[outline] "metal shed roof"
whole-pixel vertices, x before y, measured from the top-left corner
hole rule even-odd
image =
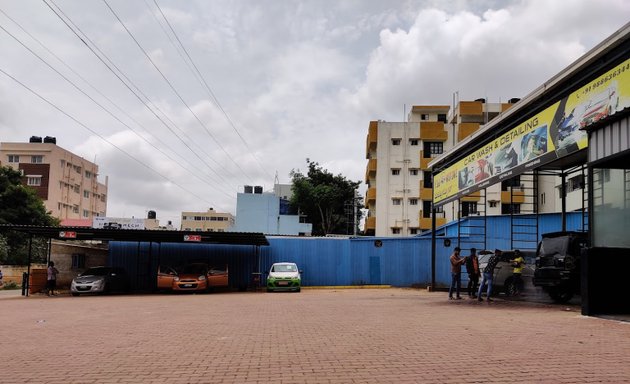
[[[176,231],[154,230],[99,229],[84,227],[61,227],[18,225],[0,225],[0,232],[10,230],[58,240],[90,240],[147,242],[166,243],[182,243],[244,245],[270,245],[263,233],[215,232]]]

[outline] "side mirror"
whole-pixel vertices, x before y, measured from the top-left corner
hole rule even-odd
[[[302,274],[303,272],[303,270],[299,270],[299,273]]]

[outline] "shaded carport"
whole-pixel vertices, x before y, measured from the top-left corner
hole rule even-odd
[[[268,246],[269,242],[263,233],[211,232],[148,230],[102,229],[83,227],[62,227],[15,225],[0,225],[0,232],[7,231],[14,231],[23,233],[28,235],[30,240],[29,247],[28,274],[30,275],[31,256],[32,254],[30,244],[35,236],[48,239],[48,260],[50,260],[50,241],[54,239],[64,241],[107,241],[110,245],[118,243],[128,244],[132,242],[139,251],[134,255],[127,253],[117,260],[119,264],[126,262],[125,266],[133,265],[137,268],[126,268],[131,269],[132,289],[143,291],[155,289],[155,278],[162,254],[162,244],[173,245],[179,244],[199,248],[216,246],[235,247],[241,247],[241,251],[249,261],[240,265],[245,266],[250,270],[244,271],[234,271],[238,278],[235,282],[233,276],[229,277],[234,281],[229,285],[241,288],[250,282],[251,274],[260,274],[260,246]],[[139,256],[142,254],[141,250],[147,250],[144,254],[149,262],[143,263],[138,263]],[[110,261],[112,259],[110,250]]]
[[[518,190],[514,184],[509,190],[510,202],[517,198],[530,204],[530,213],[537,217],[539,196],[536,182],[541,174],[560,177],[561,213],[566,214],[566,183],[568,175],[581,173],[588,184],[581,185],[583,193],[584,231],[593,226],[592,204],[601,194],[603,179],[593,180],[599,175],[593,172],[593,149],[587,150],[589,141],[595,132],[602,126],[618,127],[597,144],[603,147],[606,140],[610,147],[615,147],[615,141],[623,138],[620,127],[627,127],[628,113],[630,105],[630,22],[572,64],[445,154],[430,162],[433,177],[432,236],[432,286],[435,286],[435,260],[437,241],[436,215],[438,207],[450,202],[458,202],[461,212],[462,200],[477,192],[479,200],[484,201],[486,188],[500,182],[508,181],[522,175],[532,175],[532,191]],[[609,289],[598,289],[596,295],[590,294],[595,291],[593,282],[601,283],[604,278],[595,279],[586,266],[582,271],[582,296],[589,299],[582,301],[582,313],[590,314],[589,304],[605,311],[610,307],[596,304],[607,300],[605,293]],[[512,244],[526,243],[539,238],[537,219],[529,223],[513,213],[514,204],[509,204],[512,223]],[[468,221],[467,233],[476,233],[477,242],[485,243],[486,235],[483,215]],[[626,171],[624,182],[624,204],[630,208],[629,177]],[[601,251],[586,260],[603,259]],[[513,239],[524,234],[528,239]],[[594,239],[591,231],[591,244]],[[563,218],[563,230],[566,225]]]

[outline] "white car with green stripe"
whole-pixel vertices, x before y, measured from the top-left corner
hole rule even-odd
[[[267,292],[278,291],[293,291],[300,292],[301,288],[301,275],[296,263],[282,262],[280,263],[274,263],[271,267],[267,279]]]

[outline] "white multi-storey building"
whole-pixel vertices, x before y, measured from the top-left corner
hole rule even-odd
[[[414,106],[408,116],[408,122],[371,121],[369,126],[366,147],[367,164],[365,178],[368,187],[365,200],[368,213],[365,224],[365,234],[379,236],[405,236],[417,234],[432,227],[431,206],[433,195],[433,186],[431,172],[428,165],[431,160],[467,138],[518,100],[513,98],[507,103],[487,103],[483,98],[473,101],[458,101],[454,108],[444,105]],[[486,188],[484,197],[479,191],[462,198],[459,202],[451,202],[437,208],[436,219],[437,227],[459,218],[478,214],[482,209],[487,216],[522,212],[521,207],[533,208],[533,177],[524,176],[507,180]],[[538,186],[539,204],[537,212],[556,212],[556,202],[559,198],[557,191],[557,177],[546,179],[540,177]]]
[[[410,113],[408,122],[394,122],[374,121],[370,123],[366,146],[366,156],[368,160],[365,178],[368,188],[365,201],[368,212],[364,232],[369,235],[386,236],[404,236],[418,234],[423,230],[432,228],[430,212],[432,196],[432,183],[428,164],[432,157],[443,153],[448,137],[448,133],[445,128],[449,106],[414,106]],[[438,221],[440,225],[444,223],[444,218],[439,216]]]

